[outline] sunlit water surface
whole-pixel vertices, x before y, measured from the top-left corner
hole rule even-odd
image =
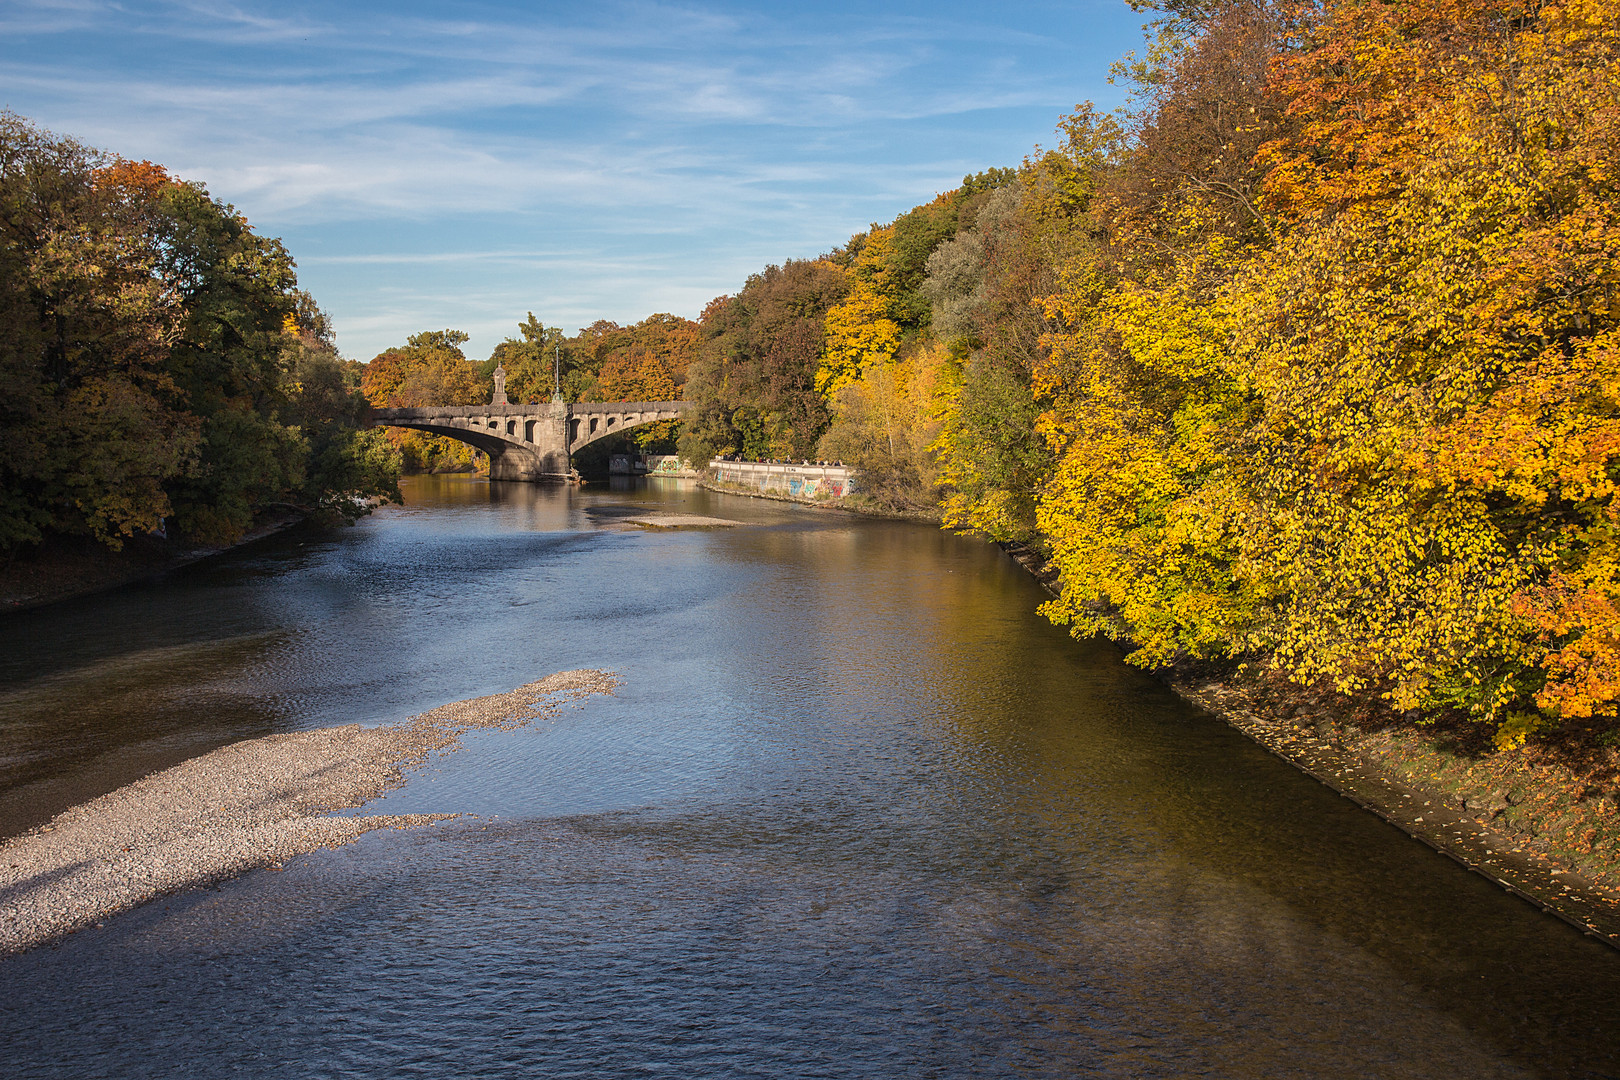
[[[150,583],[0,621],[0,831],[14,832],[148,771],[247,736],[349,722],[380,723],[577,666],[617,670],[622,688],[524,731],[485,733],[368,809],[477,814],[427,830],[371,834],[354,845],[165,900],[0,965],[0,1073],[6,1076],[509,1077],[1548,1077],[1620,1075],[1620,959],[1311,782],[1123,663],[1110,647],[1074,642],[1034,614],[1039,589],[996,548],[929,529],[709,494],[670,482],[585,491],[419,477],[407,501],[341,533],[282,538]],[[618,519],[649,506],[740,519],[735,530],[642,532]]]

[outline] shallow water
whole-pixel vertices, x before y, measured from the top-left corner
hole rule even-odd
[[[478,814],[429,830],[390,833],[158,903],[0,965],[0,1022],[5,1076],[654,1076],[1556,1077],[1620,1075],[1620,959],[1310,781],[1127,666],[1110,647],[1074,642],[1033,614],[1038,588],[995,548],[913,524],[871,521],[704,493],[671,481],[593,492],[419,477],[408,501],[337,535],[280,540],[147,584],[0,622],[0,828],[12,832],[142,772],[245,736],[359,720],[378,723],[578,666],[619,671],[622,688],[521,732],[486,732],[371,808]],[[615,520],[647,505],[746,521],[738,530],[644,532]]]

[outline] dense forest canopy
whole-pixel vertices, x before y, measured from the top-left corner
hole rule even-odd
[[[52,530],[117,539],[169,519],[196,536],[228,537],[275,499],[355,513],[364,498],[392,493],[390,467],[470,468],[469,448],[413,433],[361,432],[359,385],[372,406],[484,402],[498,364],[514,400],[691,400],[678,435],[685,457],[837,458],[858,465],[871,504],[939,514],[947,526],[1041,549],[1061,574],[1052,620],[1129,644],[1133,663],[1262,662],[1301,682],[1384,696],[1396,709],[1472,714],[1509,747],[1569,717],[1614,716],[1620,697],[1620,422],[1620,16],[1607,0],[1167,1],[1143,52],[1118,64],[1131,104],[1113,115],[1081,105],[1017,167],[991,169],[818,257],[767,266],[693,320],[658,314],[629,327],[601,321],[570,336],[531,315],[481,363],[464,356],[458,331],[423,331],[356,371],[335,356],[323,317],[296,287],[288,254],[198,187],[44,134],[9,116],[1,129],[3,544],[33,543]],[[638,440],[668,450],[676,431],[661,425]]]
[[[397,463],[380,434],[360,430],[367,404],[358,390],[358,367],[337,357],[327,320],[297,285],[292,259],[279,242],[258,236],[235,210],[153,165],[116,159],[34,128],[18,116],[0,112],[0,544],[11,550],[57,535],[88,534],[115,548],[129,537],[171,526],[196,543],[222,543],[237,539],[261,511],[278,503],[335,519],[354,519],[376,498],[397,498]]]

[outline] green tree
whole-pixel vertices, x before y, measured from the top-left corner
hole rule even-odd
[[[689,370],[685,396],[698,404],[683,422],[679,453],[695,463],[719,454],[788,458],[811,456],[830,419],[826,400],[815,384],[823,358],[826,313],[848,293],[848,275],[830,260],[803,260],[770,267],[750,277],[740,293],[711,301],[701,319],[705,339],[700,356]]]
[[[284,334],[280,361],[287,404],[281,417],[296,429],[308,448],[305,482],[297,500],[323,522],[351,522],[368,513],[376,501],[401,503],[398,481],[403,464],[401,454],[381,429],[367,427],[370,405],[360,387],[363,365],[338,356],[329,321],[306,293],[296,293],[298,307]]]
[[[154,192],[170,183],[161,170],[126,168],[81,144],[40,131],[12,113],[0,113],[0,546],[42,542],[50,533],[91,534],[114,548],[131,535],[156,528],[173,511],[166,486],[194,465],[201,440],[201,426],[167,368],[170,341],[184,318],[183,297],[163,283],[157,271],[163,253],[154,226]]]
[[[519,403],[550,401],[554,390],[554,374],[566,347],[566,338],[561,328],[544,326],[531,311],[525,321],[518,324],[519,337],[506,337],[495,346],[489,359],[478,367],[481,379],[492,379],[496,366],[504,366],[506,373],[506,386],[510,400]]]
[[[285,403],[280,364],[284,327],[295,311],[293,259],[278,241],[257,236],[231,207],[212,200],[201,188],[173,183],[159,190],[162,258],[157,270],[181,295],[186,315],[170,348],[167,367],[193,413],[202,421],[202,442],[196,464],[169,486],[176,519],[184,533],[204,542],[230,542],[252,524],[256,509],[304,488],[307,445],[278,418]]]

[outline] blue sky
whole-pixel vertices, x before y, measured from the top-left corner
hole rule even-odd
[[[262,234],[281,236],[298,261],[301,282],[334,318],[342,352],[364,360],[420,329],[455,327],[473,334],[467,353],[480,359],[529,312],[570,332],[600,317],[628,323],[660,310],[691,317],[767,263],[816,255],[958,183],[965,173],[1017,163],[1080,100],[1114,108],[1123,94],[1106,80],[1110,63],[1140,44],[1143,16],[1117,0],[1063,3],[669,4],[337,4],[3,0],[0,4],[0,106],[124,157],[157,161],[235,205]]]

